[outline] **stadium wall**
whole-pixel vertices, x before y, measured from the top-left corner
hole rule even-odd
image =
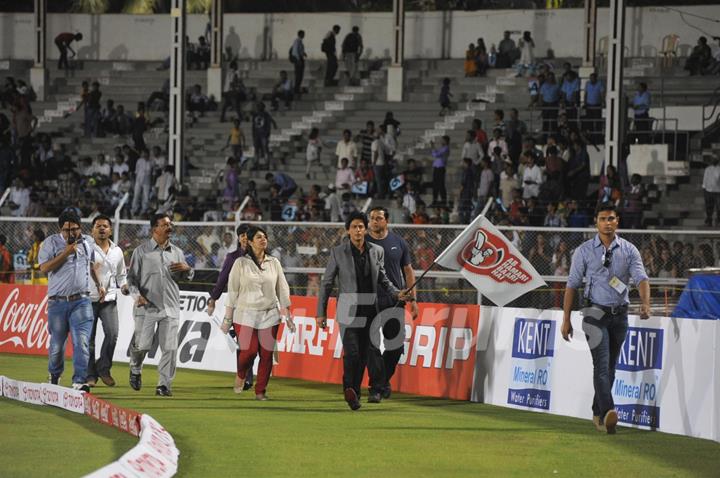
[[[573,314],[574,338],[569,344],[560,337],[561,311],[420,303],[420,317],[415,321],[406,321],[405,352],[392,383],[394,391],[462,400],[470,400],[519,409],[590,419],[593,392],[591,360],[578,313]],[[613,392],[622,425],[720,441],[720,349],[720,322],[656,317],[643,321],[631,315],[630,327],[620,358]],[[341,383],[342,347],[334,320],[329,320],[328,330],[317,329],[315,322],[316,297],[292,296],[292,308],[297,328],[295,334],[281,326],[273,375],[329,383]],[[48,344],[46,329],[46,286],[0,284],[0,352],[46,355]],[[178,367],[231,372],[235,370],[235,352],[206,312],[207,293],[182,291],[181,296],[181,321],[179,329]],[[122,295],[118,303],[120,330],[114,360],[127,364],[132,328],[132,300]],[[149,352],[146,363],[156,366],[160,355],[156,348]],[[224,294],[216,305],[218,311],[224,311]],[[327,316],[333,317],[335,304],[331,302]],[[101,329],[96,340],[102,341]]]
[[[429,12],[411,12],[406,15],[406,59],[463,58],[467,45],[483,36],[487,45],[500,41],[503,30],[520,31],[531,30],[536,40],[536,56],[544,56],[549,48],[558,57],[581,57],[583,50],[583,9],[562,9],[558,10],[517,10]],[[242,58],[260,59],[275,58],[284,59],[297,31],[303,28],[307,33],[305,44],[310,59],[325,58],[320,51],[321,39],[334,23],[342,26],[341,37],[354,25],[359,25],[365,44],[365,55],[369,58],[389,58],[392,44],[392,13],[362,13],[288,14],[226,14],[224,20],[225,44],[240,52]],[[51,41],[57,34],[66,31],[80,31],[86,36],[78,46],[79,58],[87,60],[148,61],[161,61],[168,55],[170,47],[170,15],[121,15],[48,14],[48,60],[57,59],[58,52]],[[680,56],[686,56],[704,30],[716,35],[713,22],[694,17],[682,18],[678,11],[662,7],[627,8],[626,39],[629,56],[657,57],[664,36],[673,33],[680,36]],[[0,59],[33,59],[32,14],[0,13]],[[189,15],[188,20],[188,33],[193,42],[206,31],[207,15]],[[720,5],[706,6],[677,6],[684,12],[703,17],[720,18]],[[608,8],[598,11],[598,40],[608,34]]]

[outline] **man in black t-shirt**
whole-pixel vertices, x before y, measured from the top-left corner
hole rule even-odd
[[[345,62],[350,85],[359,85],[358,66],[358,62],[363,50],[363,42],[362,37],[359,32],[359,27],[353,26],[351,32],[345,38],[342,44],[342,50],[343,58]]]
[[[415,284],[415,275],[411,263],[410,250],[405,240],[398,235],[389,231],[388,226],[389,217],[387,208],[376,206],[369,211],[369,229],[365,239],[369,242],[381,246],[384,250],[384,265],[387,277],[397,288],[402,290]],[[385,348],[382,356],[385,369],[385,377],[386,381],[382,393],[383,398],[389,398],[391,394],[390,380],[404,351],[405,333],[405,314],[404,303],[397,301],[383,290],[378,289],[378,310],[382,325]],[[410,294],[410,310],[413,321],[418,317],[418,308],[416,300],[415,289]]]
[[[100,118],[101,100],[102,94],[100,91],[98,81],[93,81],[91,89],[86,98],[84,108],[84,130],[86,137],[97,137],[97,128]]]
[[[260,102],[257,105],[257,110],[253,113],[252,120],[252,128],[254,148],[255,150],[253,169],[256,169],[260,158],[263,158],[263,162],[267,165],[272,160],[269,148],[269,141],[271,133],[271,128],[277,129],[277,124],[270,114],[266,110],[264,103]],[[274,163],[272,169],[276,169]]]

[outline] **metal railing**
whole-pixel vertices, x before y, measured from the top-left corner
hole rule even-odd
[[[720,258],[720,231],[660,230],[620,230],[619,235],[636,245],[640,251],[650,278],[655,302],[666,309],[674,303],[687,281],[690,268],[717,266]],[[347,236],[342,223],[278,222],[259,222],[268,232],[270,253],[277,256],[285,268],[293,293],[299,295],[316,295],[330,249]],[[556,228],[500,226],[501,230],[530,261],[547,282],[548,286],[529,293],[517,300],[512,305],[541,308],[560,307],[572,252],[579,244],[595,235],[595,228]],[[197,275],[192,288],[210,290],[226,253],[223,239],[234,248],[236,222],[180,222],[175,225],[172,241],[184,251],[187,262],[204,273]],[[414,268],[419,272],[431,266],[438,254],[464,229],[465,225],[391,224],[391,230],[405,239],[410,249]],[[52,218],[28,218],[0,217],[0,233],[8,238],[8,248],[16,256],[15,281],[28,281],[30,264],[22,260],[33,245],[33,230],[40,229],[47,235],[58,232],[56,220]],[[477,291],[456,272],[441,270],[436,265],[418,286],[419,300],[449,303],[477,303]],[[119,219],[114,240],[123,248],[128,262],[133,249],[150,237],[149,221]],[[89,220],[83,220],[84,232],[89,233]]]

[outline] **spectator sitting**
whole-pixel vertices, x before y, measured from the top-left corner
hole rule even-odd
[[[374,173],[373,168],[370,167],[369,162],[365,159],[360,160],[360,165],[355,171],[355,182],[358,183],[367,181],[368,185],[368,194],[372,195],[374,191]]]
[[[414,213],[411,214],[411,219],[413,224],[430,224],[430,219],[425,209],[425,205],[422,201],[418,202]]]
[[[493,127],[493,131],[499,128],[501,136],[505,136],[506,125],[504,119],[504,111],[501,109],[495,109],[493,113],[493,119],[494,123]]]
[[[169,105],[169,94],[170,86],[169,79],[165,79],[162,84],[161,89],[153,92],[151,94],[146,102],[147,108],[152,110],[153,104],[156,100],[160,100],[160,110],[164,111],[168,111]]]
[[[691,76],[702,74],[710,65],[712,60],[712,52],[707,43],[707,37],[701,36],[698,40],[690,55],[687,59],[684,68],[685,70],[689,71]]]
[[[12,187],[10,187],[10,193],[8,197],[8,204],[10,208],[12,217],[23,217],[27,215],[27,211],[30,201],[30,188],[25,185],[21,179],[17,178],[13,180]]]
[[[286,71],[282,70],[280,73],[279,81],[274,85],[272,94],[271,107],[272,111],[277,111],[279,108],[279,100],[283,100],[286,109],[290,109],[293,96],[293,84],[290,80]]]
[[[341,209],[341,219],[343,222],[346,221],[349,216],[352,212],[357,211],[357,208],[353,202],[351,193],[346,192],[341,195],[342,200]]]
[[[124,136],[130,133],[132,129],[133,122],[133,118],[129,114],[125,112],[123,105],[118,105],[116,110],[115,127],[115,132],[119,135]]]
[[[204,117],[206,109],[207,109],[209,100],[207,96],[203,94],[200,85],[196,83],[193,87],[188,99],[188,112],[190,113],[193,125],[197,122],[197,115]]]
[[[511,222],[515,225],[519,225],[520,223],[521,210],[526,208],[526,204],[522,196],[522,188],[516,188],[512,190],[512,200],[508,207],[508,215]]]
[[[557,212],[557,204],[553,202],[547,203],[547,213],[544,220],[544,226],[557,228],[566,226],[566,220],[562,215]]]
[[[405,193],[403,196],[402,205],[408,212],[410,216],[414,215],[417,209],[417,205],[421,202],[416,193],[413,187],[412,183],[407,183]]]
[[[297,189],[297,185],[295,181],[288,175],[280,172],[274,173],[267,173],[265,177],[268,183],[277,185],[280,196],[286,199],[293,195],[293,194]]]
[[[476,140],[482,149],[483,154],[487,154],[488,140],[487,133],[483,130],[482,125],[482,121],[477,118],[473,120],[471,129],[475,132]]]
[[[414,187],[412,189],[422,195],[424,189],[423,180],[423,169],[419,166],[413,158],[408,158],[406,168],[403,172],[404,177],[406,184],[410,184]]]
[[[104,136],[109,133],[114,134],[116,133],[117,111],[114,105],[114,101],[111,99],[107,99],[105,108],[102,111],[100,115],[100,132],[102,136]]]
[[[352,170],[348,165],[348,158],[341,158],[341,167],[337,169],[335,181],[335,185],[338,190],[342,191],[349,190],[355,181],[355,175]]]

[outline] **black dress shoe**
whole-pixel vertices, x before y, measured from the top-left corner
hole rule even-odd
[[[142,384],[141,374],[135,374],[131,372],[130,373],[130,377],[129,382],[132,389],[137,391],[141,390]]]
[[[350,408],[354,411],[358,410],[361,406],[360,402],[359,402],[357,394],[353,388],[347,388],[344,392],[344,397]]]
[[[156,388],[156,396],[171,397],[172,393],[166,386],[162,385],[157,387]]]
[[[51,384],[57,385],[59,384],[60,376],[61,375],[52,375],[51,373],[49,380]]]
[[[384,387],[381,393],[383,399],[387,399],[390,398],[391,394],[391,387],[390,385],[386,385],[388,386]]]
[[[253,382],[249,381],[245,381],[243,385],[243,389],[241,390],[246,391],[253,387]]]
[[[370,393],[370,394],[367,401],[369,403],[379,403],[383,400],[382,399],[381,393],[377,392],[372,392],[374,393]]]

